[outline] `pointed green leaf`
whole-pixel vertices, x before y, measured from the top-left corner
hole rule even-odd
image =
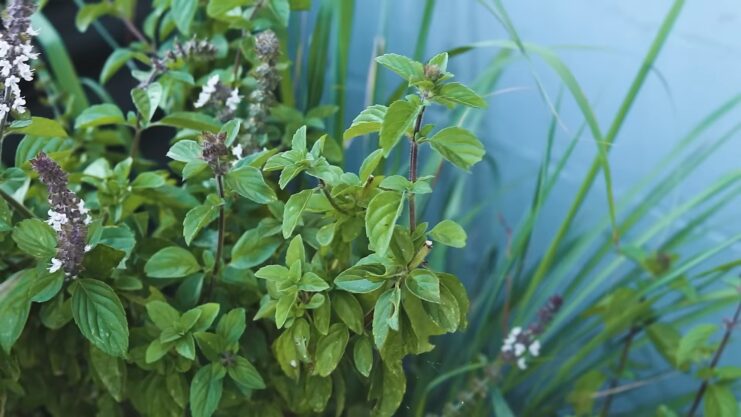
[[[420,107],[405,100],[399,100],[392,103],[389,107],[381,127],[379,142],[385,156],[389,155],[391,151],[397,144],[401,138],[412,126],[421,109]]]
[[[113,290],[102,281],[86,279],[79,279],[74,281],[70,289],[72,293],[72,311],[75,322],[83,335],[95,346],[107,354],[117,357],[123,357],[128,350],[129,330],[125,312],[120,300]]]
[[[392,237],[395,225],[403,209],[403,204],[402,193],[394,191],[383,191],[376,195],[370,202],[366,214],[365,222],[366,232],[370,244],[370,248],[380,255],[384,255],[387,251]]]
[[[442,157],[464,170],[468,171],[471,167],[480,161],[485,153],[484,147],[475,135],[469,131],[465,129],[457,127],[450,127],[441,130],[432,137],[429,140],[434,150],[438,152]]]

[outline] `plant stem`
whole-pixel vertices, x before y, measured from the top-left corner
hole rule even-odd
[[[410,158],[409,177],[409,181],[413,183],[416,182],[417,176],[418,148],[417,137],[420,131],[425,109],[423,105],[416,119],[410,146]],[[414,233],[416,226],[416,201],[414,193],[410,192],[408,197],[409,205],[409,221],[411,233]]]
[[[152,47],[146,38],[139,30],[134,23],[130,20],[122,17],[121,20],[124,24],[127,29],[136,39],[145,44],[148,48],[152,48]]]
[[[205,299],[207,300],[211,298],[215,282],[218,278],[220,270],[223,254],[226,223],[225,202],[223,202],[225,196],[223,180],[223,175],[217,174],[216,179],[217,187],[219,196],[222,200],[222,204],[219,208],[219,214],[217,246],[214,266]]]
[[[623,372],[627,363],[628,355],[632,345],[635,336],[639,331],[639,326],[632,326],[627,335],[619,361],[617,371],[615,377],[611,380],[608,391],[613,391],[617,386],[620,380],[620,376]],[[609,412],[614,395],[610,394],[606,397],[600,416],[603,417],[608,417]]]
[[[137,119],[136,125],[132,144],[130,150],[130,156],[132,159],[136,159],[139,149],[139,145],[140,145],[142,129],[138,117]]]
[[[0,120],[0,167],[2,163],[3,148],[5,136],[5,127],[7,123],[7,120],[9,112],[6,112]],[[10,93],[10,89],[7,87],[5,87],[3,96],[2,103],[7,103],[9,98]]]
[[[722,355],[730,340],[731,335],[736,325],[738,325],[741,318],[741,303],[740,301],[732,320],[726,323],[726,329],[722,340],[714,355],[710,365],[711,374],[716,367]],[[700,404],[709,384],[709,378],[704,380],[699,388],[689,412],[688,412],[687,417],[693,417],[698,409]]]
[[[320,187],[331,206],[339,212],[346,214],[348,214],[348,212],[340,207],[339,206],[331,195],[331,193],[327,190],[325,181],[320,180]]]
[[[22,204],[16,200],[10,195],[4,191],[5,190],[0,189],[0,198],[4,199],[17,213],[25,219],[35,218],[36,216],[27,208]]]

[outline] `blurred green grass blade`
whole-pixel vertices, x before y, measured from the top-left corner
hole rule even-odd
[[[82,85],[92,91],[98,99],[100,103],[110,103],[115,104],[113,98],[103,86],[95,80],[86,77],[82,77],[81,80]]]
[[[287,67],[280,71],[280,82],[279,86],[281,94],[281,100],[284,105],[291,107],[295,107],[296,103],[294,88],[293,83],[293,78],[291,72],[291,68]],[[278,36],[281,46],[281,50],[288,50],[289,36],[288,30],[285,28],[276,28],[276,32]],[[300,62],[297,62],[293,65],[300,66]]]
[[[77,115],[89,106],[89,103],[83,89],[79,78],[63,42],[57,31],[42,13],[35,13],[32,17],[31,22],[32,26],[40,31],[37,39],[44,52],[44,56],[48,62],[59,88],[69,97],[74,97],[71,104],[71,114],[73,117]]]
[[[334,94],[335,98],[333,102],[339,107],[335,117],[334,138],[340,147],[344,146],[342,139],[345,125],[345,121],[347,93],[346,89],[349,64],[352,32],[353,18],[355,7],[355,0],[336,0],[337,3],[335,7],[338,12],[336,15],[337,33],[335,56],[334,58],[336,63],[335,69]]]
[[[425,54],[430,31],[432,19],[436,4],[436,0],[425,0],[425,5],[422,14],[421,22],[415,45],[415,49],[413,57],[416,60],[422,62],[425,58]]]
[[[322,0],[319,9],[314,26],[314,31],[311,38],[309,50],[307,76],[308,88],[306,107],[307,110],[317,106],[320,104],[324,90],[326,71],[330,46],[330,38],[334,9],[335,0]]]
[[[663,46],[684,4],[684,0],[675,0],[669,12],[665,18],[624,100],[605,138],[605,142],[608,146],[612,144],[650,69]],[[592,186],[602,163],[599,155],[590,168],[565,218],[547,249],[531,280],[525,295],[524,299],[528,300],[532,298],[540,283],[548,273],[560,246],[571,226],[588,193]],[[521,313],[518,318],[523,319]]]

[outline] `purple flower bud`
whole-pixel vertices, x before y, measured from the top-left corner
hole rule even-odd
[[[50,209],[48,222],[57,233],[57,255],[52,261],[51,271],[53,272],[61,267],[67,276],[77,277],[82,270],[82,261],[86,251],[87,227],[91,220],[83,201],[74,193],[68,189],[68,182],[67,175],[57,163],[48,157],[45,153],[41,152],[36,158],[30,161],[33,168],[39,175],[41,182],[48,188]]]
[[[225,133],[214,134],[207,132],[203,132],[202,148],[203,146],[202,155],[203,160],[207,162],[215,175],[224,175],[227,171],[229,166],[228,161],[230,154],[226,146],[225,141],[226,137]]]

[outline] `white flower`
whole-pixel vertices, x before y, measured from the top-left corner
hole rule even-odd
[[[37,29],[36,29],[29,25],[29,26],[26,32],[29,36],[39,36],[37,35],[41,32]]]
[[[203,87],[196,102],[194,104],[194,108],[199,108],[205,106],[211,98],[212,94],[216,91],[216,87],[219,81],[219,75],[213,75],[207,82]]]
[[[52,273],[53,273],[59,270],[62,266],[62,261],[56,258],[52,258],[51,261],[51,265],[49,268],[49,272]]]
[[[8,52],[9,52],[11,46],[8,42],[4,40],[0,40],[0,57],[4,58],[5,57],[6,57]]]
[[[517,361],[517,365],[521,370],[525,370],[527,367],[526,360],[524,356]]]
[[[53,229],[58,232],[62,230],[62,225],[67,223],[68,219],[65,213],[57,212],[53,210],[48,211],[49,218],[47,222]]]
[[[523,355],[526,352],[527,348],[522,343],[518,343],[514,345],[515,356],[519,357]]]
[[[237,159],[241,159],[243,154],[243,146],[242,148],[241,144],[238,144],[234,146],[233,145],[231,152]]]
[[[92,249],[92,245],[89,245],[89,244],[84,247],[84,252],[88,252]]]
[[[539,341],[535,340],[529,347],[529,351],[531,355],[536,357],[539,356],[541,345]]]
[[[19,113],[23,113],[25,112],[25,108],[26,102],[24,97],[20,96],[19,96],[15,98],[11,107],[16,111]]]
[[[239,104],[242,98],[243,97],[238,94],[239,92],[237,88],[233,89],[225,104],[228,109],[233,112],[236,111]]]
[[[10,112],[10,109],[8,105],[4,103],[0,103],[0,118],[4,117],[6,114]]]
[[[298,362],[294,359],[290,361],[290,366],[294,368],[297,368],[298,366]]]

